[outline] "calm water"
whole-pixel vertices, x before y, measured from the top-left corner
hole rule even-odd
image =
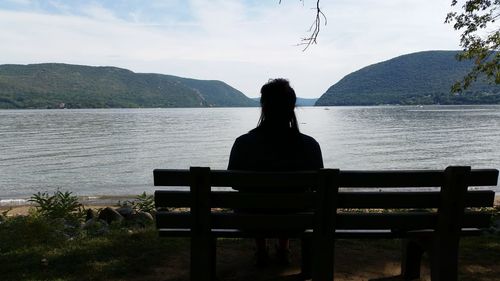
[[[225,169],[233,140],[254,127],[259,115],[259,108],[206,108],[202,109],[108,109],[84,110],[0,110],[0,199],[28,197],[36,191],[70,190],[79,195],[122,195],[153,191],[152,172],[153,168],[187,168],[192,165],[205,166],[221,169]],[[298,108],[297,112],[301,130],[317,139],[322,148],[326,167],[337,167],[343,169],[441,169],[449,165],[470,165],[474,168],[500,168],[500,106],[436,106],[414,107],[389,106],[385,107],[342,107]]]

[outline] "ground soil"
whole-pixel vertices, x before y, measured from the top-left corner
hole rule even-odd
[[[335,263],[335,272],[334,277],[336,281],[358,281],[395,276],[400,273],[400,261],[401,253],[398,245],[387,241],[382,243],[378,240],[338,240],[336,244]],[[269,266],[262,268],[254,266],[253,240],[249,239],[242,240],[227,240],[219,241],[217,256],[217,277],[219,281],[298,281],[300,270],[299,244],[296,240],[291,243],[292,253],[292,264],[286,267],[277,265],[271,260]],[[475,257],[462,257],[460,261],[460,280],[475,281],[500,281],[500,263],[496,261],[490,261]],[[164,262],[164,265],[159,267],[150,275],[130,280],[139,281],[150,281],[154,280],[171,281],[189,280],[189,255],[188,250],[183,251],[170,260]],[[420,280],[430,281],[430,274],[426,257],[424,258]]]
[[[219,242],[217,257],[217,278],[221,281],[290,281],[301,280],[299,277],[300,270],[299,243],[294,240],[291,245],[292,251],[292,264],[289,266],[281,266],[273,263],[273,255],[271,250],[271,260],[268,266],[263,268],[254,266],[254,260],[253,241],[249,239],[242,240],[228,240]],[[373,278],[397,275],[399,272],[399,251],[393,250],[388,251],[370,247],[369,251],[363,247],[342,247],[337,244],[335,280],[351,281],[366,280]],[[158,268],[153,276],[149,276],[147,280],[157,280],[172,281],[189,280],[189,256],[186,251],[184,254],[176,256],[174,260],[166,262],[164,267]],[[382,252],[386,259],[379,259]],[[351,244],[348,240],[339,243]],[[142,276],[141,280],[145,280]]]

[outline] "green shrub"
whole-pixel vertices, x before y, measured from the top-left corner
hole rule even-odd
[[[12,210],[12,208],[8,208],[10,209],[5,210],[0,213],[0,223],[1,223],[7,219],[7,216],[8,212]]]
[[[7,251],[23,248],[27,248],[42,245],[48,245],[55,246],[60,244],[67,240],[67,235],[65,232],[65,225],[62,219],[56,220],[41,216],[14,216],[6,219],[0,226],[0,252],[9,252]]]
[[[120,206],[131,206],[134,210],[138,211],[147,212],[151,213],[155,209],[154,196],[152,195],[147,195],[145,191],[142,194],[135,197],[134,200],[129,200],[122,202],[118,202],[119,207]]]
[[[39,192],[33,195],[28,201],[35,203],[35,213],[48,218],[55,219],[64,219],[70,221],[77,221],[84,217],[84,212],[83,205],[78,202],[78,197],[73,195],[68,191],[62,192],[58,190],[52,195],[50,195],[46,192]]]

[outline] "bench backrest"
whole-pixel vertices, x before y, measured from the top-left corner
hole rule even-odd
[[[189,208],[189,212],[167,212],[159,210],[157,214],[157,224],[159,229],[168,228],[172,234],[173,229],[207,229],[232,230],[241,229],[257,231],[262,230],[273,230],[277,235],[286,232],[295,232],[302,228],[313,228],[314,220],[314,212],[286,212],[285,209],[306,210],[314,206],[316,212],[329,212],[320,217],[328,217],[327,224],[332,226],[336,208],[334,204],[338,188],[336,189],[339,170],[323,169],[318,171],[274,172],[215,171],[202,167],[194,167],[189,170],[154,170],[155,185],[164,186],[189,186],[191,191],[176,191],[156,190],[155,195],[156,208]],[[231,186],[279,189],[298,188],[305,190],[304,192],[286,193],[262,193],[223,191],[212,191],[210,187],[233,187]],[[210,212],[215,208],[239,209],[243,211],[237,212]]]
[[[449,167],[445,170],[389,171],[343,171],[328,169],[313,171],[274,173],[215,170],[207,168],[192,168],[188,170],[154,170],[154,186],[190,186],[190,191],[177,191],[159,190],[155,192],[155,201],[158,208],[166,207],[189,208],[190,212],[171,213],[159,211],[157,217],[158,228],[167,230],[162,233],[175,235],[175,229],[263,229],[270,229],[288,231],[292,229],[314,229],[321,222],[325,229],[350,230],[371,229],[384,230],[454,229],[487,227],[490,222],[490,214],[467,209],[493,206],[495,193],[491,190],[475,191],[468,191],[469,186],[496,186],[498,178],[498,170],[492,169],[472,170],[468,167]],[[229,191],[212,191],[210,187],[232,187],[230,186],[267,187],[312,187],[308,192],[287,194],[237,192]],[[211,208],[261,208],[266,209],[267,214],[212,213]],[[276,210],[289,208],[310,209],[316,212],[276,214]],[[405,188],[407,190],[385,191],[386,188]],[[410,209],[425,209],[425,211],[407,211]],[[436,190],[429,190],[430,187],[441,187]]]

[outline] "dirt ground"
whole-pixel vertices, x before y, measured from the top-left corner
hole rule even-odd
[[[401,254],[399,245],[396,241],[390,242],[380,242],[380,240],[338,240],[336,244],[334,280],[339,281],[358,281],[395,276],[400,273],[400,258]],[[224,240],[219,242],[217,256],[217,281],[294,281],[301,280],[299,276],[300,270],[299,243],[294,240],[291,246],[293,254],[292,265],[285,267],[276,265],[271,262],[269,266],[264,268],[258,268],[254,266],[253,249],[253,242],[250,238],[242,240]],[[486,260],[482,257],[461,258],[460,263],[461,280],[472,281],[500,281],[500,262]],[[180,281],[189,280],[189,248],[160,265],[150,276],[142,276],[138,279],[128,279],[136,281],[151,281],[155,280],[168,281]],[[420,281],[429,281],[431,276],[424,257]]]
[[[218,245],[217,262],[217,278],[221,281],[289,281],[302,280],[299,278],[300,268],[300,249],[298,241],[293,241],[291,245],[292,251],[292,264],[286,267],[273,264],[272,253],[271,251],[271,260],[269,266],[262,268],[257,268],[254,264],[253,240],[249,239],[242,240],[224,241]],[[369,251],[364,247],[349,245],[343,248],[341,244],[345,243],[350,244],[350,241],[342,241],[336,246],[335,280],[346,281],[353,281],[366,280],[373,278],[392,276],[399,274],[399,261],[400,255],[399,250],[373,249],[371,246]],[[187,252],[183,255],[177,255],[173,261],[166,262],[164,267],[158,268],[154,275],[149,277],[147,280],[153,280],[174,281],[189,280],[189,255]],[[381,253],[385,258],[380,260]]]
[[[335,281],[359,281],[399,275],[400,271],[401,250],[397,242],[390,242],[380,243],[380,241],[340,240],[336,242],[335,263]],[[264,268],[258,268],[254,266],[254,245],[251,239],[236,240],[226,239],[218,242],[217,253],[217,270],[216,274],[219,281],[294,281],[299,280],[300,266],[300,243],[293,240],[291,244],[292,254],[292,265],[285,267],[276,265],[271,262],[269,266]],[[480,260],[473,257],[461,258],[460,264],[463,280],[494,281],[500,281],[500,261]],[[163,266],[157,268],[151,276],[144,276],[134,281],[145,280],[151,280],[174,281],[189,280],[189,249],[184,252],[180,253],[171,260],[165,262]],[[430,272],[424,260],[421,275],[421,281],[430,281]],[[500,195],[495,198],[495,205],[500,205]]]

